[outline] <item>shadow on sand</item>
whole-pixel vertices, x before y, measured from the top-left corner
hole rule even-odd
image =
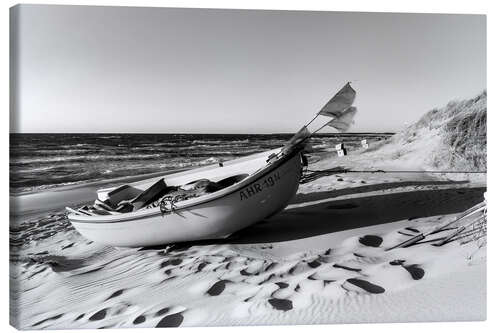
[[[292,200],[291,204],[305,204],[319,200],[334,199],[341,196],[412,186],[416,188],[410,191],[387,194],[380,194],[363,197],[341,200],[336,200],[285,210],[272,217],[237,232],[225,239],[196,241],[175,244],[169,248],[174,251],[181,251],[194,245],[225,244],[245,244],[288,241],[352,229],[417,218],[448,214],[459,213],[482,201],[486,187],[424,190],[418,190],[418,186],[427,186],[458,185],[468,183],[467,181],[403,181],[361,186],[329,191],[299,194]],[[141,248],[143,250],[164,249],[165,246]]]
[[[259,223],[238,232],[224,241],[235,244],[287,241],[358,228],[394,222],[407,219],[457,213],[461,212],[482,201],[486,187],[477,188],[462,188],[427,190],[416,190],[389,194],[377,195],[341,200],[336,200],[289,209]],[[366,188],[376,188],[380,186],[391,186],[391,184],[379,184],[334,191],[298,195],[292,203],[303,203],[337,197],[341,195],[363,192]],[[422,182],[411,182],[422,186]]]

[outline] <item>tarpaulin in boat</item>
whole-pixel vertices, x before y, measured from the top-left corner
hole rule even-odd
[[[307,142],[306,139],[311,136],[311,134],[309,130],[308,130],[306,126],[304,126],[284,145],[283,150],[284,152],[295,146],[299,144],[303,144],[305,148],[305,150],[310,150]]]

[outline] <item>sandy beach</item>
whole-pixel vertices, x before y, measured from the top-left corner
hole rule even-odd
[[[229,8],[172,5],[144,7],[118,4],[114,6],[18,4],[9,8],[9,287],[10,325],[20,330],[82,329],[474,321],[486,321],[487,275],[487,10],[474,3],[463,10],[427,9],[407,12],[396,8],[313,6],[312,10],[257,5]]]
[[[310,171],[337,168],[338,172],[312,173],[305,177],[296,197],[285,210],[271,218],[234,234],[229,239],[198,242],[156,248],[122,249],[103,246],[83,238],[69,224],[61,207],[90,201],[97,184],[58,189],[13,199],[17,209],[11,223],[11,321],[17,328],[29,329],[195,326],[431,321],[484,320],[486,315],[486,248],[473,241],[461,246],[458,240],[439,247],[433,245],[432,238],[407,248],[387,249],[421,232],[427,231],[482,201],[486,188],[485,177],[449,179],[443,175],[411,172],[388,173],[376,172],[348,173],[341,170],[409,170],[406,159],[386,159],[385,152],[395,149],[393,144],[370,152],[359,150],[341,158],[331,153],[323,153],[309,167]]]

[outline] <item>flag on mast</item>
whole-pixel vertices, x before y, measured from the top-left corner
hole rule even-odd
[[[351,107],[355,99],[356,95],[356,92],[351,86],[349,81],[343,88],[336,93],[334,97],[332,97],[328,103],[326,103],[324,107],[320,110],[318,114],[331,117],[339,117],[347,108]]]
[[[327,123],[327,125],[336,129],[342,132],[346,132],[354,122],[354,116],[355,116],[357,112],[357,108],[352,106],[348,108],[340,115],[335,117],[331,120],[331,121]]]

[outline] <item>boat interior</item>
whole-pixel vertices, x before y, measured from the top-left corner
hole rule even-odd
[[[248,156],[229,161],[216,163],[208,166],[144,180],[111,188],[97,190],[97,198],[93,205],[87,205],[76,209],[66,208],[71,214],[92,216],[122,214],[150,208],[158,207],[165,198],[176,202],[198,197],[223,190],[239,183],[277,159],[280,149],[274,150]]]

